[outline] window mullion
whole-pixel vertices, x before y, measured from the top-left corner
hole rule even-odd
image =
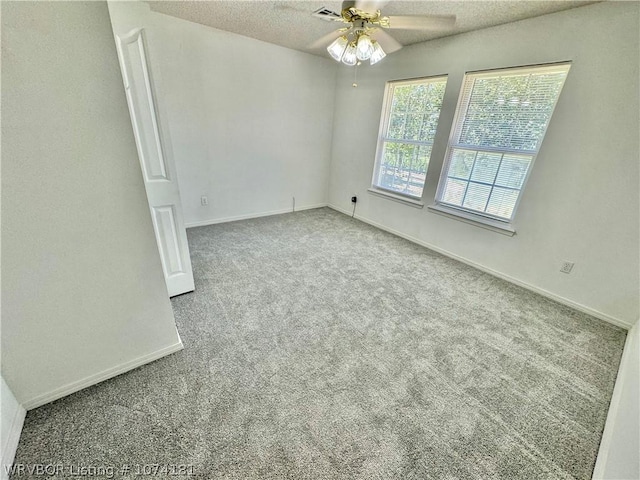
[[[489,194],[485,203],[484,210],[484,212],[486,212],[488,205],[488,204],[491,199],[497,179],[497,177],[500,171],[504,157],[504,152],[501,156],[497,169],[492,182]]]
[[[475,145],[456,143],[452,143],[450,147],[464,150],[477,151],[481,151],[491,153],[498,153],[518,155],[534,156],[537,154],[537,150],[525,150],[513,149],[498,147],[481,146]]]
[[[401,139],[397,139],[389,137],[384,137],[381,139],[385,142],[401,143],[419,145],[428,146],[432,146],[434,142],[415,140]]]
[[[468,178],[464,194],[461,202],[461,206],[464,205],[465,199],[466,201],[466,196],[468,192],[469,186],[471,182],[471,178],[476,165],[478,152],[475,152],[475,154],[473,164],[469,174],[469,178]]]

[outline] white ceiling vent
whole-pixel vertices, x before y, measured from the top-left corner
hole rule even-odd
[[[341,18],[339,14],[325,7],[322,7],[312,13],[312,16],[322,19],[326,21],[334,21]]]

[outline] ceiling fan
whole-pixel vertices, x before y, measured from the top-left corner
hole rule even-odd
[[[325,45],[332,40],[327,49],[332,58],[347,65],[356,65],[363,61],[369,60],[372,65],[383,59],[387,53],[392,53],[402,48],[401,44],[385,31],[385,29],[438,30],[447,30],[453,27],[456,19],[455,15],[399,16],[383,16],[380,10],[389,1],[373,0],[357,0],[353,1],[343,1],[341,13],[335,12],[323,7],[313,12],[313,16],[329,21],[347,24],[348,25],[324,36],[312,44],[309,48],[318,48]]]

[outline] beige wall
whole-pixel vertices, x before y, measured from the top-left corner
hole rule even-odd
[[[360,196],[355,215],[440,250],[618,324],[632,325],[639,316],[639,151],[639,4],[635,2],[606,2],[406,47],[374,66],[361,69],[358,88],[351,88],[352,71],[343,66],[338,73],[330,186],[330,204],[351,213],[351,195]],[[573,64],[521,201],[514,223],[518,235],[509,237],[446,217],[368,194],[374,163],[377,136],[385,81],[448,73],[449,78],[423,199],[427,206],[433,202],[464,71],[478,70],[561,61],[571,60]],[[563,260],[576,262],[570,276],[559,272]]]
[[[2,375],[20,403],[32,406],[86,385],[180,346],[162,273],[134,141],[106,3],[100,2],[2,2]]]

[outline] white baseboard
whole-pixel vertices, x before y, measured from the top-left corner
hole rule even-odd
[[[63,397],[121,374],[183,349],[183,345],[180,339],[177,343],[138,358],[113,367],[75,382],[71,383],[47,393],[23,402],[23,406],[27,411]]]
[[[188,228],[211,225],[216,224],[249,219],[262,217],[294,212],[292,208],[286,208],[288,209],[283,209],[257,213],[213,219],[195,222],[191,222],[185,223],[185,227]],[[326,203],[296,207],[295,212],[299,211],[327,207],[327,203]]]
[[[26,415],[26,409],[22,406],[19,405],[13,417],[6,442],[2,447],[2,462],[0,466],[1,470],[0,475],[1,480],[9,480],[8,469],[13,463]]]
[[[356,214],[354,218],[375,227],[388,232],[412,242],[473,267],[484,272],[539,294],[545,297],[572,308],[617,326],[628,330],[632,327],[631,323],[614,317],[543,289],[484,266],[468,259],[429,243],[390,228],[362,216]],[[332,204],[327,204],[328,207],[349,216],[353,213]]]

